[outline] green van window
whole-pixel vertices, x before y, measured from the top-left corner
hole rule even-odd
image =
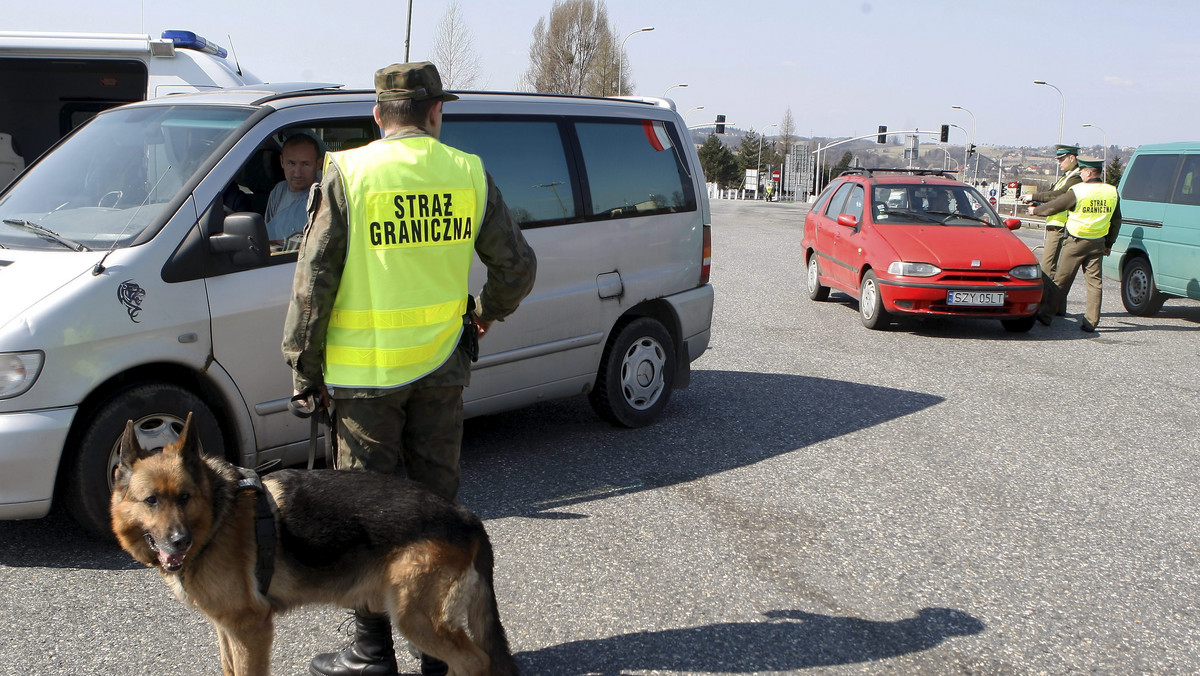
[[[1180,178],[1172,201],[1179,204],[1192,205],[1200,205],[1200,155],[1186,155],[1180,174]]]
[[[1167,202],[1172,193],[1176,167],[1179,165],[1180,154],[1146,154],[1137,156],[1128,170],[1121,195],[1121,199],[1152,202]]]

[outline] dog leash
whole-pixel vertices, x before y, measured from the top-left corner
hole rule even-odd
[[[335,454],[333,452],[335,442],[333,426],[334,417],[331,410],[321,407],[319,393],[315,388],[310,388],[293,396],[289,401],[288,407],[292,414],[303,419],[307,417],[310,421],[309,448],[307,469],[312,470],[315,465],[317,443],[322,423],[326,424],[327,430],[325,449],[326,467],[332,468]]]

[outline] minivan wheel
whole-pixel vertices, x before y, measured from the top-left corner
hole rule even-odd
[[[641,317],[627,324],[610,340],[600,363],[595,386],[589,395],[590,404],[599,416],[614,426],[633,428],[648,425],[659,416],[669,401],[675,375],[676,361],[674,344],[668,331],[657,321],[651,318]]]
[[[814,301],[823,301],[827,299],[830,291],[829,287],[821,285],[819,279],[820,270],[817,256],[815,252],[810,256],[807,268],[807,290],[810,299]]]
[[[1123,305],[1129,313],[1139,316],[1150,316],[1155,314],[1161,309],[1166,297],[1158,291],[1154,283],[1151,265],[1147,259],[1139,256],[1131,259],[1126,264],[1122,273],[1121,286],[1121,294]]]
[[[135,385],[115,394],[97,410],[80,437],[79,445],[66,470],[63,486],[65,503],[70,513],[87,531],[102,539],[114,540],[110,520],[110,500],[114,473],[119,463],[120,441],[127,421],[132,420],[140,444],[145,450],[162,447],[178,439],[188,413],[192,413],[203,452],[216,456],[224,456],[225,449],[218,421],[209,407],[196,395],[178,386],[162,383]]]
[[[859,304],[861,320],[864,326],[873,330],[886,328],[891,323],[891,316],[884,306],[881,295],[877,278],[873,271],[868,270],[864,275],[860,287],[860,300]]]

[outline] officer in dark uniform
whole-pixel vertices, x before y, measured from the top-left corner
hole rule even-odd
[[[1092,333],[1099,324],[1102,298],[1102,258],[1110,253],[1122,223],[1117,188],[1102,181],[1102,160],[1079,160],[1082,182],[1072,186],[1061,196],[1033,210],[1035,215],[1064,212],[1068,214],[1064,236],[1064,241],[1053,284],[1048,288],[1037,317],[1042,324],[1049,326],[1055,314],[1060,314],[1065,307],[1067,294],[1079,269],[1083,268],[1087,285],[1085,316],[1080,328],[1085,332]]]
[[[424,62],[392,65],[375,72],[376,118],[384,137],[364,147],[327,155],[322,182],[313,188],[284,331],[283,354],[294,371],[294,390],[335,406],[338,469],[404,473],[451,501],[457,499],[463,414],[462,389],[469,383],[471,348],[493,323],[513,313],[534,284],[536,257],[479,158],[439,143],[443,103],[459,98],[444,92],[436,66]],[[314,675],[397,675],[390,621],[382,608],[356,608],[355,643],[342,652],[318,655],[309,667]],[[489,276],[477,299],[468,295],[467,277],[474,254],[485,263]],[[422,674],[446,674],[446,664],[422,656]]]

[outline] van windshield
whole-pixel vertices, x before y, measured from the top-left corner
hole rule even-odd
[[[0,245],[10,248],[38,248],[65,249],[62,239],[92,250],[127,246],[146,228],[168,218],[164,210],[181,190],[193,188],[193,175],[252,113],[252,109],[187,106],[158,106],[118,109],[98,116],[24,174],[0,199]]]

